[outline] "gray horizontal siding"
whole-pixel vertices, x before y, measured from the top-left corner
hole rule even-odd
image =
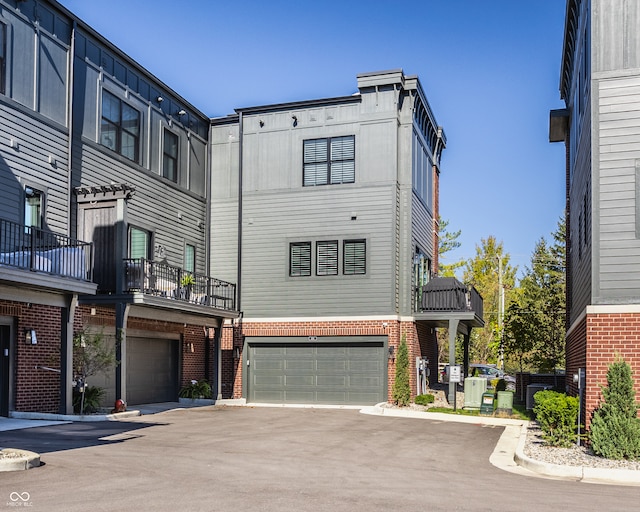
[[[46,226],[54,232],[66,234],[68,225],[68,164],[67,153],[68,137],[64,129],[41,116],[12,105],[10,101],[0,103],[0,168],[4,172],[0,172],[0,216],[21,223],[24,219],[22,193],[25,182],[46,192],[45,209]],[[9,146],[12,139],[18,144],[18,150]],[[49,156],[55,160],[55,166],[49,163]]]
[[[433,218],[431,214],[428,210],[415,194],[412,194],[412,235],[415,243],[419,245],[422,250],[429,258],[433,259],[433,254],[434,250],[433,243]]]
[[[215,277],[230,282],[236,283],[237,277],[238,235],[238,201],[233,199],[228,201],[216,200],[212,206],[211,231],[210,235],[211,243],[211,272]]]
[[[640,296],[640,242],[637,238],[637,209],[635,160],[640,158],[640,77],[608,78],[597,81],[597,96],[599,127],[597,143],[598,167],[598,207],[596,211],[598,218],[598,266],[595,274],[594,303],[621,303]],[[616,54],[611,54],[611,58],[617,59]],[[619,62],[616,67],[625,67]]]
[[[591,170],[591,127],[590,118],[591,106],[587,103],[583,118],[583,122],[572,178],[570,190],[570,225],[572,245],[568,256],[571,266],[570,301],[570,323],[581,315],[585,308],[592,300],[592,274],[591,267],[593,246],[591,232],[596,229],[598,224],[597,211],[591,209],[592,203],[591,194],[596,187],[593,183],[590,188],[591,192],[588,198],[587,238],[584,242],[582,252],[579,247],[580,231],[580,218],[583,207],[583,201],[588,189],[588,184],[592,181]]]
[[[394,308],[393,219],[395,187],[364,188],[320,187],[316,190],[304,190],[300,193],[272,194],[266,199],[264,193],[253,197],[248,193],[244,196],[243,210],[242,307],[246,316],[301,316],[389,314]],[[317,276],[290,278],[288,274],[289,254],[289,243],[295,241],[342,240],[350,238],[365,238],[367,242],[367,274],[362,276]],[[352,210],[357,212],[357,221],[350,220]]]
[[[128,224],[153,230],[156,244],[165,246],[168,264],[183,266],[184,260],[184,242],[196,244],[196,270],[204,273],[206,266],[205,231],[198,227],[198,223],[205,221],[206,201],[169,184],[159,177],[136,166],[127,164],[121,160],[110,156],[108,150],[102,150],[92,144],[84,144],[76,138],[74,142],[74,149],[79,157],[74,161],[76,181],[73,186],[97,186],[113,182],[130,184],[136,188],[136,192],[127,204]]]

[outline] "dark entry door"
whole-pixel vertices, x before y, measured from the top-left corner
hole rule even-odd
[[[10,326],[6,325],[0,325],[0,416],[7,417],[9,412],[9,401],[10,359]]]

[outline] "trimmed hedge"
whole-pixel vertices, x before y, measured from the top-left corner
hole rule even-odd
[[[434,395],[430,394],[424,394],[420,395],[417,395],[415,398],[414,403],[418,405],[427,405],[433,403],[435,399]]]
[[[533,411],[543,433],[543,438],[549,446],[568,447],[575,443],[577,438],[577,424],[579,404],[579,398],[550,390],[544,390],[536,392],[534,396],[535,405]]]

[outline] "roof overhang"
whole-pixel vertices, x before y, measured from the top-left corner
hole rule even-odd
[[[421,323],[432,328],[450,328],[451,322],[457,320],[458,324],[457,328],[458,334],[469,334],[472,328],[481,328],[485,325],[484,320],[477,315],[473,311],[463,312],[456,311],[454,312],[432,311],[414,313],[414,318],[417,323]]]
[[[129,315],[141,318],[180,323],[205,323],[211,326],[218,326],[221,319],[235,319],[240,317],[240,311],[233,311],[171,299],[136,293],[131,294],[113,295],[100,295],[84,297],[80,297],[80,303],[100,305],[109,307],[119,303],[129,304]]]

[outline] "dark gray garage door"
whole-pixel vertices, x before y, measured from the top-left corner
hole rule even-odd
[[[257,338],[253,340],[248,339],[248,356],[247,379],[248,389],[247,397],[249,402],[335,404],[367,405],[387,401],[387,364],[384,341],[372,341],[346,342],[342,341],[316,342],[285,342],[272,340],[262,343],[257,341],[266,338]]]
[[[178,387],[178,352],[179,342],[175,340],[127,337],[127,396],[129,405],[138,404],[173,401],[177,401]]]

